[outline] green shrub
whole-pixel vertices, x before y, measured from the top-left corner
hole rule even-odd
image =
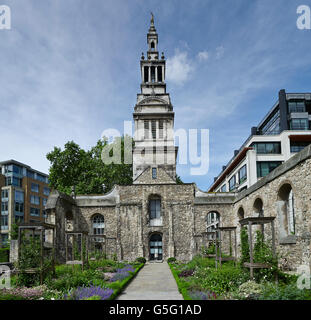
[[[203,289],[214,292],[219,295],[221,295],[227,292],[236,290],[241,284],[249,280],[249,273],[243,269],[228,265],[223,265],[222,267],[217,269],[211,268],[198,269],[195,275],[199,280]]]
[[[292,283],[288,285],[281,285],[267,282],[264,286],[264,289],[262,293],[259,297],[258,299],[261,300],[311,300],[311,290],[304,289],[302,290],[298,289],[296,283]]]
[[[9,262],[9,252],[10,252],[9,248],[0,248],[0,262]]]
[[[141,264],[141,263],[145,264],[146,263],[146,259],[143,257],[139,257],[135,259],[137,260],[136,261]]]
[[[271,268],[256,269],[254,272],[254,276],[257,281],[261,281],[263,279],[267,281],[271,281],[276,278],[275,277],[278,268],[277,263],[277,259],[273,254],[273,252],[271,248],[264,240],[264,236],[262,232],[258,230],[257,232],[256,230],[256,241],[254,245],[254,262],[256,263],[260,263],[267,264],[271,266]]]
[[[168,263],[175,263],[176,262],[176,258],[174,257],[169,257],[167,260]]]
[[[248,281],[239,286],[238,293],[240,299],[253,300],[257,299],[263,292],[263,288],[264,289],[262,284],[259,284],[254,281]]]

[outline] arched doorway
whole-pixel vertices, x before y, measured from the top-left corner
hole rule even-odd
[[[161,234],[152,234],[149,241],[149,259],[152,261],[158,260],[162,260],[163,259],[162,236]]]

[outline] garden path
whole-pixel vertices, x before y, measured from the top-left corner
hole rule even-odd
[[[162,263],[146,263],[144,267],[140,270],[136,277],[129,285],[125,290],[116,300],[183,300],[183,296],[179,293],[177,285],[175,280],[166,261]]]

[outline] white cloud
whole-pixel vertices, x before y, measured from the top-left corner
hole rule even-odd
[[[194,67],[191,61],[188,57],[188,53],[186,51],[180,52],[179,50],[175,50],[175,55],[172,57],[167,59],[167,80],[177,84],[177,85],[181,85],[187,81]]]
[[[208,51],[202,51],[200,52],[199,52],[197,56],[200,61],[204,61],[208,60],[209,56],[209,55]]]

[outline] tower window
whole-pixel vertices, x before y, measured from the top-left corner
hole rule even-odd
[[[148,139],[149,137],[149,122],[150,121],[146,120],[144,122],[144,135],[145,139]]]
[[[163,81],[162,76],[162,67],[158,67],[158,81],[161,82]]]
[[[153,120],[152,123],[152,138],[155,139],[156,139],[156,121]]]
[[[151,68],[151,82],[154,83],[155,81],[155,68],[153,65]]]
[[[160,120],[159,123],[159,138],[162,139],[163,137],[163,120]]]
[[[155,49],[155,45],[153,41],[151,43],[151,49],[155,50],[153,49]]]
[[[149,73],[148,67],[145,66],[144,69],[144,82],[147,83],[148,81],[148,75],[149,77],[148,73]]]

